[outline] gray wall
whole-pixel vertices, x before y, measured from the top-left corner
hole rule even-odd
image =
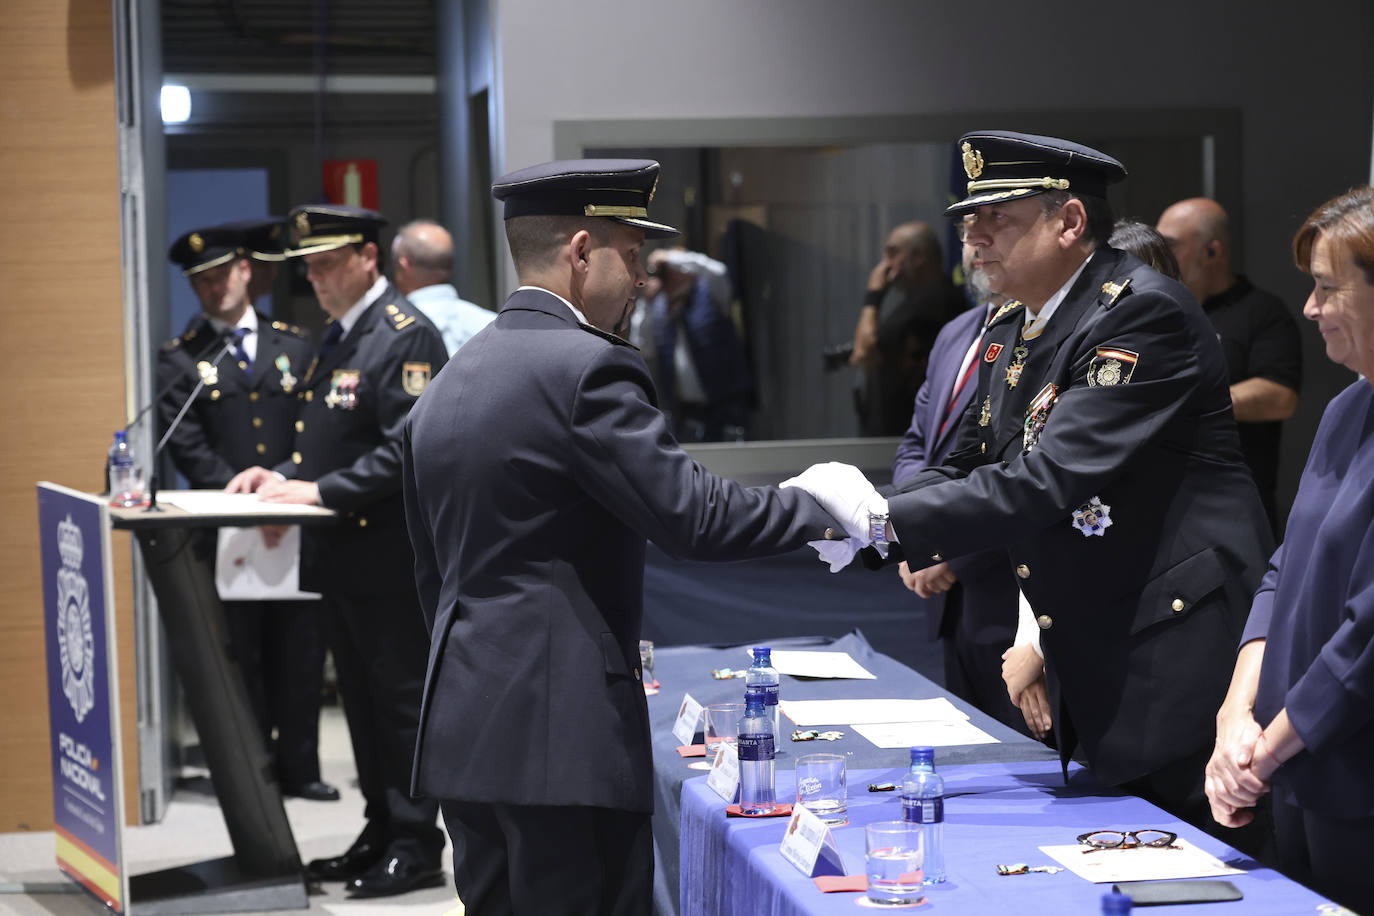
[[[1034,4],[987,0],[975,6],[910,0],[747,0],[696,0],[689,4],[600,0],[594,8],[529,0],[476,0],[492,9],[500,112],[497,172],[554,157],[558,123],[581,121],[955,116],[965,128],[981,128],[994,112],[1109,112],[1114,135],[1128,136],[1134,111],[1180,108],[1234,110],[1241,126],[1241,153],[1217,164],[1224,178],[1239,172],[1242,266],[1258,284],[1279,293],[1296,312],[1307,294],[1307,281],[1291,265],[1287,242],[1304,215],[1325,198],[1368,180],[1374,85],[1369,47],[1374,36],[1374,5],[1358,0],[1261,5],[1229,0],[1161,0],[1148,7],[1072,0]],[[1297,417],[1289,423],[1283,475],[1291,490],[1323,406],[1353,376],[1327,363],[1318,336],[1304,326],[1308,379]]]

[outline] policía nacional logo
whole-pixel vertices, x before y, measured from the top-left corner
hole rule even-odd
[[[58,546],[63,566],[57,573],[57,630],[63,689],[78,722],[82,722],[94,705],[94,648],[88,584],[80,569],[84,551],[81,530],[71,521],[71,515],[57,525]]]

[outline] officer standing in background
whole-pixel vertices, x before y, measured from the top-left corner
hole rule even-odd
[[[168,441],[167,448],[177,468],[195,489],[222,489],[237,472],[259,463],[278,463],[291,455],[297,404],[296,388],[314,349],[302,331],[258,312],[251,304],[253,262],[261,246],[271,258],[270,235],[281,223],[271,220],[248,220],[188,232],[170,248],[169,258],[181,266],[203,308],[184,333],[163,346],[157,359],[157,385],[166,392],[157,407],[164,430],[171,424],[199,381],[206,383]],[[268,747],[273,749],[276,775],[284,794],[322,801],[338,800],[338,790],[319,779],[318,726],[324,647],[317,601],[225,601],[231,651],[240,668],[249,699]],[[276,543],[274,530],[263,529],[270,546]]]
[[[229,490],[257,492],[264,501],[321,505],[339,512],[339,524],[303,530],[301,585],[324,594],[327,641],[335,660],[360,783],[366,801],[365,826],[351,847],[339,856],[311,861],[307,871],[318,880],[343,880],[356,897],[388,896],[441,883],[442,832],[436,827],[437,801],[410,798],[410,771],[429,643],[415,590],[413,553],[407,536],[401,494],[401,434],[411,406],[447,359],[440,332],[382,276],[378,235],[386,220],[375,212],[347,206],[313,205],[295,208],[287,219],[297,239],[287,256],[304,258],[319,304],[331,319],[299,385],[300,408],[294,452],[271,471],[257,466],[235,477]]]
[[[1203,772],[1215,741],[1215,709],[1225,695],[1241,630],[1273,545],[1256,490],[1242,458],[1231,409],[1225,362],[1213,328],[1187,288],[1106,244],[1113,227],[1106,186],[1125,177],[1124,166],[1099,151],[1060,139],[983,130],[960,138],[969,196],[946,211],[966,218],[966,238],[992,289],[1025,304],[995,319],[982,346],[979,380],[958,450],[939,468],[923,471],[885,500],[848,465],[818,465],[787,484],[803,486],[829,509],[865,504],[876,540],[896,538],[888,557],[922,565],[995,547],[1004,548],[1040,637],[1062,758],[1079,745],[1097,779],[1131,792],[1204,829],[1218,830],[1203,792]],[[1246,836],[1226,835],[1237,848],[1262,851],[1266,837],[1257,829]]]

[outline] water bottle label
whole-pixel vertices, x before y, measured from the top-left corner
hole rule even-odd
[[[943,806],[943,797],[923,799],[903,797],[903,806],[904,818],[907,822],[928,824],[944,822]]]
[[[766,734],[745,734],[738,737],[737,749],[739,760],[744,761],[770,761],[775,758],[774,737],[770,732]]]
[[[777,706],[779,699],[779,685],[762,685],[756,684],[746,686],[746,699],[750,696],[763,696],[765,706]]]

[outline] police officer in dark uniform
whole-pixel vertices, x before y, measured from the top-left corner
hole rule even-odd
[[[191,231],[174,242],[168,257],[182,267],[201,303],[203,313],[192,320],[183,335],[165,344],[157,357],[158,388],[167,392],[157,405],[163,428],[169,427],[199,381],[205,383],[166,445],[176,466],[195,489],[221,489],[238,472],[259,463],[276,463],[291,456],[297,407],[296,389],[313,349],[304,333],[253,308],[250,294],[253,259],[281,258],[282,246],[272,238],[282,222],[268,219],[243,221]],[[225,603],[231,649],[241,669],[250,700],[268,746],[274,749],[276,774],[284,794],[324,801],[340,798],[337,789],[321,781],[318,756],[318,725],[324,646],[317,601],[231,601]]]
[[[410,798],[410,770],[429,643],[415,590],[414,559],[406,531],[401,494],[401,433],[411,406],[447,358],[440,332],[382,276],[378,235],[386,220],[375,212],[347,206],[313,205],[295,208],[287,220],[297,240],[287,255],[303,258],[320,305],[331,319],[297,389],[300,402],[294,451],[272,470],[255,467],[234,478],[230,490],[254,491],[267,501],[324,505],[340,513],[340,524],[303,530],[301,583],[324,594],[327,641],[335,659],[361,787],[366,801],[364,830],[343,855],[309,862],[308,871],[320,880],[343,880],[355,896],[386,896],[443,883],[440,860],[444,843],[434,800]]]
[[[950,467],[923,471],[885,501],[871,490],[866,502],[854,470],[842,465],[817,466],[796,480],[827,506],[865,504],[873,536],[900,540],[888,553],[918,565],[1001,546],[1039,626],[1061,755],[1079,747],[1099,780],[1135,793],[1202,827],[1216,830],[1202,793],[1204,768],[1215,739],[1215,709],[1225,694],[1240,632],[1272,545],[1256,489],[1242,458],[1229,398],[1226,364],[1209,321],[1187,289],[1107,244],[1112,224],[1106,185],[1126,177],[1122,164],[1100,152],[1062,139],[980,130],[960,141],[970,195],[946,211],[966,218],[966,237],[993,290],[1025,303],[996,315],[980,354],[979,385]],[[1245,841],[1252,850],[1264,843],[1258,834]]]

